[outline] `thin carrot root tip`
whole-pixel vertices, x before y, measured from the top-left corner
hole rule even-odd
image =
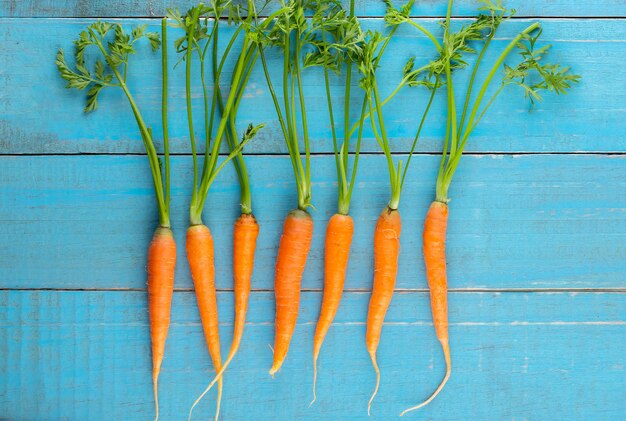
[[[159,412],[158,391],[158,375],[157,373],[157,377],[153,377],[153,386],[155,405],[155,417],[154,421],[158,421],[159,417]]]
[[[376,385],[373,393],[368,403],[368,416],[372,415],[371,414],[371,407],[374,399],[377,394],[380,384],[380,371],[377,362],[375,353],[370,353],[370,355],[376,374]]]
[[[279,370],[274,367],[272,367],[269,372],[269,373],[271,376],[273,380],[275,373]]]
[[[399,415],[402,416],[409,412],[419,409],[427,405],[435,399],[437,395],[441,392],[449,379],[451,374],[451,362],[449,346],[447,340],[441,341],[445,359],[446,363],[446,372],[444,377],[440,384],[430,397],[420,404],[416,406],[406,409]]]
[[[223,386],[221,377],[218,383],[218,395],[217,400],[215,417],[215,421],[218,421],[221,407],[222,394]]]
[[[316,389],[317,369],[317,362],[315,358],[314,363],[314,367],[313,386],[312,385],[313,393],[313,398],[309,405],[309,408],[315,403],[316,399]]]
[[[270,374],[273,375],[278,372],[282,364],[279,362],[274,362],[270,370]]]

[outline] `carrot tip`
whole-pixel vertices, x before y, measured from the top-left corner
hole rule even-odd
[[[442,340],[441,343],[443,349],[446,366],[446,373],[443,379],[440,384],[427,400],[416,406],[406,409],[399,415],[402,416],[409,412],[416,410],[423,407],[427,405],[434,400],[437,395],[442,391],[445,385],[449,379],[451,374],[451,362],[449,345],[447,340]]]
[[[223,386],[222,378],[220,378],[218,382],[218,395],[217,399],[215,417],[215,421],[218,421],[221,407],[222,394]]]
[[[316,399],[316,390],[317,370],[317,359],[315,356],[314,361],[314,369],[313,384],[312,389],[313,387],[313,400],[310,402],[309,407],[309,408],[315,403]]]
[[[371,352],[370,355],[376,374],[376,384],[375,389],[368,403],[368,416],[372,415],[371,414],[371,407],[374,399],[377,394],[379,388],[380,382],[380,371],[377,362],[376,358],[376,354],[373,352]]]
[[[154,392],[155,408],[156,412],[155,413],[155,417],[154,421],[158,421],[159,417],[159,412],[158,391],[158,372],[156,376],[157,377],[153,377],[153,388]]]

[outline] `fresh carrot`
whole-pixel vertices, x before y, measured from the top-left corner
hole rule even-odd
[[[443,25],[444,30],[443,45],[440,49],[442,65],[438,66],[445,73],[448,111],[445,141],[436,186],[436,199],[430,206],[425,222],[423,237],[423,250],[430,295],[433,323],[444,354],[446,369],[443,379],[430,397],[420,404],[403,411],[401,415],[427,405],[441,392],[450,377],[452,368],[448,330],[447,281],[445,247],[448,212],[448,190],[470,135],[490,107],[505,87],[512,84],[521,86],[532,103],[541,99],[540,91],[553,91],[559,94],[564,93],[581,77],[570,73],[569,69],[558,64],[546,64],[542,62],[550,46],[534,49],[541,32],[538,23],[533,23],[512,39],[493,64],[476,95],[472,93],[479,67],[491,42],[494,38],[501,23],[510,17],[514,12],[503,7],[501,2],[481,1],[483,14],[470,24],[453,33],[450,28],[453,1],[449,0],[446,18]],[[456,100],[452,78],[453,70],[467,66],[468,61],[462,59],[462,54],[475,51],[474,47],[469,47],[467,42],[482,42],[482,46],[474,63],[467,91],[462,102],[462,114],[457,118]],[[522,61],[516,65],[504,65],[504,76],[499,87],[485,104],[485,95],[496,74],[515,47],[519,50]],[[530,79],[535,79],[531,85]]]
[[[164,355],[165,344],[169,326],[174,283],[174,270],[176,262],[176,247],[170,225],[170,171],[167,114],[168,76],[167,71],[167,20],[163,19],[161,25],[163,42],[162,55],[162,116],[164,155],[162,168],[155,148],[152,131],[145,123],[127,83],[128,58],[135,53],[135,43],[142,38],[148,39],[154,52],[158,49],[161,42],[158,32],[146,32],[146,25],[136,26],[129,35],[119,24],[98,21],[86,28],[74,42],[76,49],[75,57],[76,69],[69,68],[63,50],[59,50],[56,59],[56,64],[62,78],[68,82],[67,88],[88,89],[85,112],[95,111],[98,107],[98,96],[102,89],[109,87],[117,87],[121,88],[129,102],[141,136],[148,158],[153,180],[159,213],[159,225],[154,234],[148,250],[148,296],[153,368],[153,388],[155,404],[155,421],[159,416],[158,389],[158,380]],[[95,64],[93,72],[89,71],[85,62],[85,51],[88,47],[93,47],[98,50],[104,60],[98,59]]]
[[[165,344],[169,326],[174,283],[174,272],[176,261],[176,245],[170,228],[158,227],[149,246],[147,270],[148,274],[149,314],[152,349],[153,371],[153,384],[156,409],[156,419],[158,419],[158,380],[164,355]]]
[[[451,361],[448,330],[447,278],[446,267],[445,246],[448,215],[448,204],[434,200],[430,207],[425,220],[423,235],[423,250],[427,279],[430,291],[430,298],[432,314],[436,335],[442,348],[446,365],[446,372],[442,381],[433,394],[425,401],[419,405],[404,411],[401,415],[430,403],[444,387],[451,375]]]
[[[296,324],[300,300],[300,285],[312,239],[313,229],[313,221],[310,215],[305,211],[297,209],[289,213],[285,220],[276,263],[275,288],[276,309],[275,324],[276,328],[274,348],[274,360],[270,372],[272,376],[279,370],[285,359]]]
[[[388,207],[379,215],[374,234],[374,277],[372,295],[370,300],[367,319],[366,342],[367,349],[376,373],[376,386],[368,404],[368,415],[370,414],[371,406],[380,384],[380,372],[377,362],[376,353],[380,340],[383,323],[386,313],[391,301],[395,286],[398,267],[398,260],[400,247],[401,219],[399,211]]]
[[[351,216],[337,213],[331,218],[327,227],[325,245],[324,295],[319,317],[314,336],[313,357],[314,376],[313,385],[313,403],[316,399],[317,362],[324,339],[338,310],[344,286],[346,272],[354,229],[354,222]]]
[[[252,214],[242,214],[235,223],[234,228],[233,261],[235,308],[235,315],[233,339],[226,364],[230,363],[239,348],[243,334],[247,311],[250,292],[257,238],[259,233],[259,226],[255,218]]]
[[[205,337],[208,349],[216,371],[220,370],[222,364],[220,350],[219,329],[215,281],[214,248],[213,238],[208,227],[204,225],[192,225],[187,229],[186,248],[187,256],[193,281]],[[216,414],[216,419],[219,413],[222,393],[222,381],[218,385],[218,396]]]

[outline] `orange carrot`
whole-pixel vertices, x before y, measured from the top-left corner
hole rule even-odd
[[[296,324],[299,309],[301,280],[312,238],[313,228],[313,221],[310,215],[305,211],[297,209],[290,212],[285,220],[277,257],[275,280],[275,296],[276,302],[274,360],[270,372],[272,376],[279,370],[285,359]]]
[[[256,243],[259,232],[259,226],[255,218],[252,214],[242,214],[235,223],[234,232],[234,244],[233,267],[234,283],[235,305],[235,318],[233,340],[227,360],[224,369],[230,363],[237,351],[241,342],[245,323],[251,286],[251,280],[254,264],[254,259],[256,247]]]
[[[212,236],[208,227],[204,225],[191,225],[187,231],[186,250],[194,285],[207,346],[216,372],[220,370],[222,365],[221,361],[215,281],[214,248]],[[222,391],[222,379],[218,383],[218,396],[216,412],[216,420],[219,415]]]
[[[380,373],[376,358],[376,353],[379,343],[384,319],[392,298],[398,269],[398,259],[400,246],[401,220],[398,210],[387,207],[381,214],[376,225],[374,237],[374,279],[367,320],[366,343],[377,377],[376,386],[368,404],[368,416],[370,413],[371,405],[380,385]]]
[[[251,288],[251,278],[253,270],[256,245],[259,229],[258,223],[252,214],[242,214],[235,223],[234,230],[234,253],[233,261],[234,283],[235,307],[235,318],[233,339],[227,359],[212,381],[194,403],[191,409],[192,412],[194,408],[222,376],[228,366],[233,359],[240,345],[245,324],[249,296]]]
[[[422,403],[402,412],[401,416],[409,412],[420,408],[428,404],[436,397],[446,384],[451,374],[451,361],[449,343],[448,328],[447,285],[445,245],[448,215],[448,205],[442,202],[434,201],[431,205],[426,217],[423,235],[423,251],[426,268],[427,281],[429,286],[433,321],[437,337],[441,344],[446,364],[446,372],[442,381],[433,394]]]
[[[158,379],[164,354],[165,344],[169,326],[174,283],[174,272],[176,261],[176,246],[171,229],[159,227],[155,232],[149,247],[147,271],[148,271],[149,314],[153,364],[153,385],[156,410],[156,419],[158,419]]]
[[[325,337],[330,327],[338,309],[342,295],[354,228],[352,216],[336,213],[329,221],[327,228],[325,244],[325,280],[323,300],[314,338],[313,364],[314,368],[313,391],[313,400],[311,404],[315,402],[316,397],[317,360]]]

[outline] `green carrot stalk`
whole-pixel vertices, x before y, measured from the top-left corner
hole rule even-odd
[[[530,100],[532,105],[541,100],[543,90],[565,95],[570,87],[580,80],[580,76],[571,73],[569,68],[558,64],[545,63],[545,58],[551,46],[535,47],[542,31],[538,22],[532,23],[514,37],[501,52],[481,84],[477,79],[478,71],[486,52],[495,36],[500,25],[514,14],[515,10],[505,8],[500,1],[481,0],[480,15],[473,23],[462,28],[457,32],[450,32],[452,0],[449,0],[447,16],[444,24],[445,30],[443,50],[448,52],[446,59],[446,78],[449,120],[440,169],[438,174],[436,200],[445,204],[449,201],[448,190],[470,135],[504,89],[510,85],[516,85],[522,88],[526,97]],[[462,107],[460,111],[456,109],[457,100],[453,85],[453,72],[455,68],[465,67],[466,63],[461,58],[462,53],[475,53],[474,48],[469,44],[472,40],[481,42],[481,47],[473,66],[467,91],[461,101]],[[518,64],[512,66],[504,63],[514,50],[518,51],[522,59]],[[500,69],[504,71],[497,89],[491,96],[487,97],[487,92],[493,84]],[[474,86],[479,86],[478,94],[473,95]]]
[[[137,123],[149,161],[157,199],[160,225],[164,227],[170,227],[169,214],[165,191],[167,183],[162,182],[168,173],[162,174],[151,131],[147,126],[131,92],[127,84],[127,73],[129,57],[135,53],[135,43],[143,38],[149,39],[153,52],[160,47],[160,38],[157,32],[146,32],[146,24],[134,27],[131,34],[127,34],[120,24],[98,21],[86,28],[74,42],[76,50],[75,55],[75,69],[67,64],[63,50],[59,49],[56,59],[56,64],[62,78],[68,82],[66,87],[82,90],[89,88],[87,95],[87,104],[84,112],[94,112],[98,107],[98,97],[102,89],[109,87],[120,87],[128,100],[134,117]],[[97,49],[101,54],[103,60],[96,60],[94,69],[90,72],[85,62],[84,51],[91,46]],[[105,39],[113,31],[114,38],[112,43]]]

